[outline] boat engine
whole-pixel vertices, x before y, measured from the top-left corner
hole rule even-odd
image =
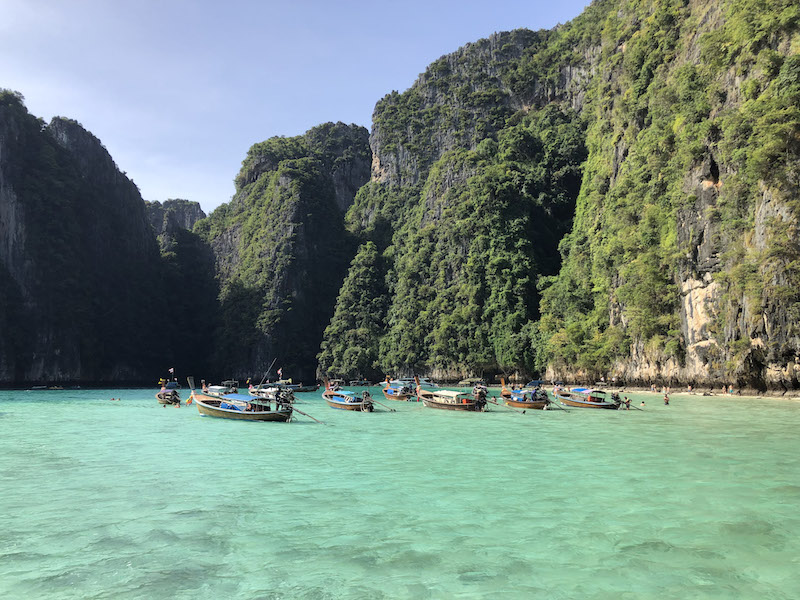
[[[482,387],[477,387],[474,391],[474,401],[476,406],[476,410],[483,411],[487,404],[487,390]]]

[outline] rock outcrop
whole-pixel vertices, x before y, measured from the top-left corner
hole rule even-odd
[[[272,138],[251,148],[236,179],[237,189],[230,203],[223,205],[195,227],[213,250],[216,260],[216,273],[220,283],[221,320],[217,335],[215,363],[225,376],[262,376],[275,358],[286,376],[311,381],[315,380],[316,358],[323,330],[331,316],[337,293],[356,248],[343,226],[344,212],[350,207],[357,191],[369,179],[370,157],[367,131],[360,126],[328,123],[295,138]]]
[[[196,222],[207,217],[198,203],[182,199],[168,199],[162,203],[158,201],[145,201],[150,222],[157,236],[163,241],[163,237],[180,229],[191,231]]]
[[[74,121],[55,117],[47,127],[27,113],[20,96],[5,91],[0,98],[0,259],[5,280],[0,302],[0,382],[127,381],[150,379],[156,363],[171,358],[158,341],[167,302],[153,293],[152,285],[158,285],[161,272],[157,245],[137,187],[119,171],[100,141]]]

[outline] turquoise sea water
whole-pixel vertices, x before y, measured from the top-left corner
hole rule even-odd
[[[297,407],[329,424],[321,426],[301,416],[290,424],[237,422],[200,416],[195,407],[160,408],[150,390],[0,391],[0,599],[404,598],[633,598],[800,598],[800,401],[673,395],[669,407],[656,394],[633,394],[636,404],[645,399],[645,411],[530,411],[524,415],[496,407],[484,414],[442,412],[413,403],[384,402],[398,412],[353,413],[329,409],[318,393],[300,395]]]

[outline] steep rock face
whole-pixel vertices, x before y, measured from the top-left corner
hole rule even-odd
[[[416,372],[456,378],[481,370],[489,373],[507,370],[530,373],[540,358],[531,341],[539,336],[532,322],[538,315],[537,277],[552,274],[557,267],[558,241],[568,229],[580,183],[580,162],[585,158],[580,114],[586,102],[587,84],[599,60],[599,38],[586,23],[603,18],[609,3],[596,3],[578,20],[578,27],[536,32],[520,30],[495,35],[466,46],[432,63],[407,92],[390,94],[376,104],[370,141],[373,157],[371,182],[360,191],[347,216],[348,229],[363,239],[373,241],[385,258],[379,262],[387,281],[386,308],[377,360],[382,371],[392,374]],[[320,368],[330,373],[346,364],[344,347],[327,338]],[[346,323],[333,323],[330,331],[347,331],[347,339],[359,338],[359,330],[345,330]]]
[[[0,100],[0,256],[5,283],[0,298],[0,322],[3,326],[0,345],[0,381],[9,383],[53,381],[112,381],[149,379],[155,363],[163,356],[155,344],[166,304],[152,297],[150,286],[160,278],[158,249],[136,186],[120,173],[98,140],[73,121],[56,117],[47,127],[26,112],[20,96],[4,91]],[[151,322],[152,330],[140,325]]]
[[[221,322],[219,332],[224,332],[217,345],[216,364],[224,376],[262,376],[274,357],[285,374],[296,379],[314,380],[316,367],[315,357],[324,328],[330,318],[338,289],[355,248],[343,227],[343,213],[352,204],[355,193],[368,179],[371,160],[367,132],[364,128],[330,123],[315,128],[296,138],[273,138],[252,147],[236,179],[237,191],[230,203],[219,208],[207,219],[197,224],[196,230],[214,249],[217,276],[220,282]]]
[[[800,11],[788,1],[769,4],[695,1],[687,3],[622,2],[604,23],[600,63],[587,95],[590,155],[572,234],[563,243],[564,264],[556,284],[545,292],[545,326],[555,358],[548,372],[550,377],[589,381],[605,373],[631,382],[717,387],[731,385],[759,390],[798,387],[794,367],[798,350],[796,272],[797,225],[796,192],[799,129],[800,62],[792,48],[797,41]],[[781,138],[774,126],[776,114],[788,133]]]
[[[207,217],[198,203],[181,199],[168,199],[162,203],[158,201],[145,201],[150,223],[159,238],[180,229],[191,231],[196,222]]]
[[[588,79],[594,71],[599,58],[598,48],[589,39],[570,39],[557,30],[535,32],[522,29],[497,34],[468,45],[432,63],[410,89],[401,94],[392,91],[375,106],[370,143],[373,152],[372,179],[389,185],[414,186],[423,181],[430,166],[446,152],[459,148],[474,149],[482,139],[490,138],[506,126],[506,120],[518,111],[525,113],[555,102],[580,112],[583,107]],[[600,7],[593,7],[587,12],[592,15],[601,11]]]
[[[211,360],[214,341],[211,334],[219,324],[219,308],[218,301],[219,287],[214,275],[215,261],[212,248],[201,238],[192,232],[195,223],[207,217],[198,203],[180,199],[171,199],[163,202],[145,202],[150,223],[159,243],[166,291],[175,290],[167,307],[166,319],[170,330],[169,345],[173,355],[169,363],[198,376],[208,376],[213,366]]]

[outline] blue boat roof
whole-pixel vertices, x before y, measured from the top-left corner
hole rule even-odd
[[[254,399],[252,396],[243,394],[235,393],[226,394],[222,397],[227,400],[228,399],[249,402]]]

